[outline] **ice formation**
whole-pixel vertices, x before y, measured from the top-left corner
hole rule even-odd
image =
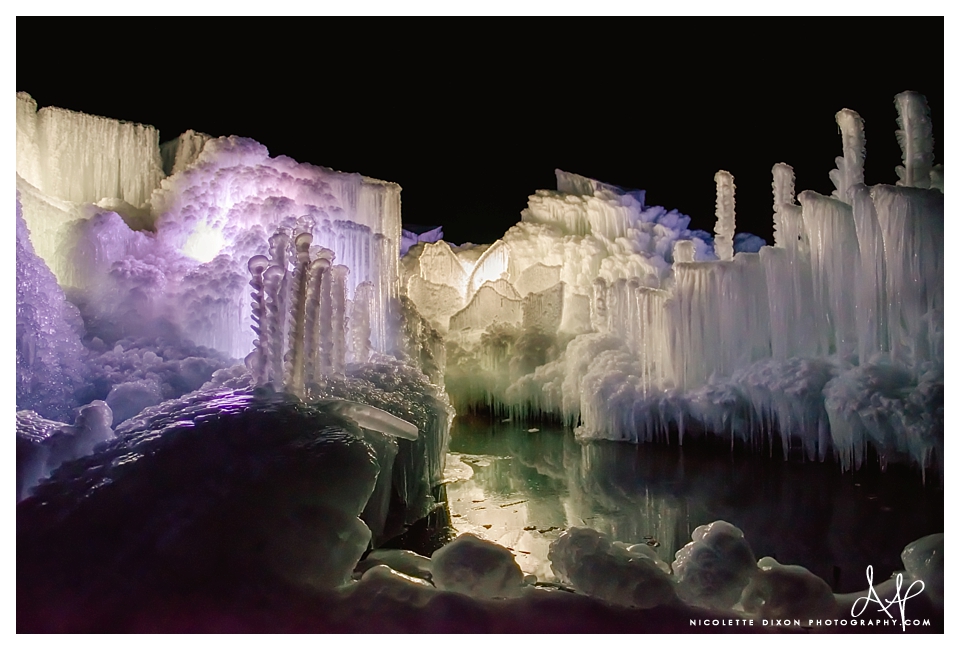
[[[250,351],[253,339],[251,309],[247,297],[247,259],[270,251],[269,239],[280,228],[311,233],[313,244],[333,251],[339,263],[351,269],[345,280],[346,300],[352,300],[359,285],[369,283],[371,348],[383,352],[389,345],[385,314],[391,299],[397,298],[398,252],[401,236],[398,185],[296,162],[283,156],[271,158],[265,147],[249,139],[236,137],[212,138],[191,131],[160,147],[155,128],[51,108],[36,111],[36,103],[26,93],[17,93],[17,169],[23,212],[34,245],[63,287],[88,292],[92,309],[102,318],[127,324],[162,315],[192,335],[195,342],[243,359]]]
[[[40,481],[48,476],[64,462],[82,457],[91,453],[97,445],[113,438],[113,414],[109,406],[102,401],[96,400],[80,409],[74,424],[70,425],[43,418],[33,411],[18,411],[17,416],[17,501],[25,498]]]
[[[510,549],[466,533],[429,557],[375,548],[436,510],[453,413],[443,383],[463,411],[483,406],[521,419],[551,416],[578,427],[580,437],[661,442],[707,432],[761,447],[859,466],[873,447],[884,462],[906,458],[943,476],[943,168],[934,162],[926,101],[914,92],[896,97],[903,161],[897,186],[865,186],[863,121],[851,110],[836,114],[843,138],[832,197],[797,191],[790,166],[773,167],[775,246],[736,230],[733,176],[718,172],[716,237],[689,228],[689,217],[645,203],[645,194],[557,170],[557,191],[538,190],[517,224],[494,244],[450,246],[439,229],[401,232],[397,185],[275,157],[253,140],[188,132],[162,146],[154,128],[45,107],[17,93],[17,368],[18,612],[29,627],[70,626],[76,611],[95,618],[99,604],[122,619],[139,594],[213,594],[215,598],[274,598],[329,630],[377,622],[418,630],[515,630],[548,620],[553,631],[583,631],[583,620],[609,621],[614,629],[674,630],[691,615],[720,611],[733,617],[834,613],[856,595],[836,595],[806,569],[755,558],[741,531],[723,520],[698,528],[670,567],[639,540],[620,541],[585,527],[566,530],[549,550],[558,584],[544,585],[523,574]],[[917,540],[903,551],[906,574],[931,584],[923,606],[943,615],[943,535]]]
[[[743,441],[753,448],[824,459],[835,455],[845,467],[860,467],[872,447],[882,460],[908,461],[943,475],[943,217],[942,166],[933,167],[933,144],[925,100],[914,92],[896,96],[904,160],[899,184],[868,187],[862,181],[866,149],[863,120],[847,108],[837,113],[843,152],[830,176],[837,189],[830,197],[796,189],[793,168],[781,162],[773,167],[774,246],[746,233],[735,233],[735,186],[730,172],[717,172],[717,237],[688,229],[689,217],[644,203],[644,191],[625,190],[557,169],[557,191],[537,190],[517,224],[491,245],[458,247],[442,242],[416,244],[402,262],[403,288],[425,319],[445,337],[447,349],[446,385],[458,410],[486,409],[520,418],[552,417],[577,428],[581,437],[636,441],[677,440],[702,431]]]
[[[373,489],[361,504],[374,546],[435,510],[453,412],[442,388],[432,385],[442,377],[444,358],[429,328],[397,291],[401,237],[398,185],[271,156],[261,144],[236,136],[217,138],[191,131],[161,145],[155,128],[53,108],[38,109],[27,93],[17,93],[18,278],[18,408],[35,410],[40,416],[70,423],[78,406],[102,399],[122,432],[151,427],[150,419],[199,397],[192,391],[274,389],[359,426],[382,462]],[[58,464],[32,457],[23,470],[33,478],[18,484],[18,500]],[[30,415],[17,430],[28,440],[38,416]],[[421,234],[424,241],[441,236],[437,229]]]

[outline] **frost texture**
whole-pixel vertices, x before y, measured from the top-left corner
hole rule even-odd
[[[18,409],[35,411],[43,417],[63,421],[72,421],[72,409],[79,405],[76,395],[83,383],[83,349],[80,339],[84,329],[78,310],[66,300],[55,278],[42,259],[35,254],[27,227],[22,216],[19,192],[17,198],[16,231],[16,400]]]

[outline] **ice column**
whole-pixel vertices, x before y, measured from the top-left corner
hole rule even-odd
[[[323,249],[321,256],[311,262],[308,268],[308,272],[304,339],[305,355],[304,361],[305,365],[304,379],[307,383],[316,381],[322,373],[320,367],[319,359],[320,299],[322,292],[323,279],[331,264],[331,255],[328,249]]]
[[[895,132],[902,151],[903,164],[895,169],[900,180],[896,185],[910,187],[929,188],[934,156],[934,142],[928,105],[924,96],[912,91],[906,91],[895,96],[895,103],[898,113],[897,123],[900,129]]]
[[[735,190],[734,177],[727,171],[721,170],[716,173],[715,178],[717,189],[716,212],[717,220],[715,228],[716,237],[714,243],[716,254],[721,261],[733,260],[733,238],[735,230],[735,201],[734,194]]]
[[[270,262],[263,254],[250,258],[248,265],[248,269],[252,277],[250,285],[255,290],[249,295],[252,299],[251,310],[252,328],[256,336],[253,342],[254,350],[246,359],[255,383],[262,384],[269,380],[268,366],[269,362],[268,350],[261,348],[262,333],[267,310],[263,274]]]
[[[354,360],[367,361],[370,353],[370,322],[369,311],[372,284],[367,282],[360,284],[352,309],[357,325],[356,332],[348,330],[346,281],[350,270],[345,265],[332,265],[335,255],[330,249],[311,246],[313,238],[309,232],[299,232],[294,241],[296,259],[290,268],[284,266],[288,257],[285,247],[291,241],[285,233],[279,232],[271,238],[273,261],[261,255],[251,258],[248,265],[253,289],[251,311],[255,336],[254,350],[245,360],[256,382],[282,384],[283,389],[302,396],[310,383],[318,381],[324,375],[344,373],[348,353]]]
[[[793,168],[785,163],[777,163],[772,168],[773,180],[774,236],[775,247],[781,248],[785,247],[782,219],[782,214],[786,206],[795,205],[795,177]]]
[[[864,182],[865,139],[862,118],[854,111],[847,109],[843,109],[836,114],[836,119],[841,131],[843,156],[836,158],[837,168],[828,174],[836,189],[831,196],[850,204],[849,189]]]

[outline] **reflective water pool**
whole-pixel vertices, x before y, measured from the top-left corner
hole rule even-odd
[[[769,554],[783,564],[801,564],[820,576],[838,593],[866,589],[865,567],[873,565],[875,575],[885,577],[901,566],[899,556],[904,546],[917,538],[943,530],[943,491],[921,485],[919,474],[894,467],[883,474],[874,469],[844,474],[833,464],[786,462],[725,451],[606,442],[580,445],[570,431],[542,427],[529,431],[506,421],[492,425],[459,420],[455,423],[447,466],[446,485],[451,523],[458,533],[471,531],[514,550],[522,569],[546,581],[553,578],[547,554],[549,544],[568,526],[589,526],[624,542],[650,544],[669,563],[696,527],[722,518],[743,530],[758,559]]]

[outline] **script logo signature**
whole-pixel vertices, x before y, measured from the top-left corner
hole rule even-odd
[[[868,565],[866,572],[868,584],[868,595],[857,598],[851,609],[851,615],[856,618],[860,616],[871,602],[876,603],[882,611],[895,621],[895,617],[891,610],[895,603],[899,607],[902,629],[906,632],[905,605],[906,601],[922,593],[925,585],[922,580],[917,580],[911,583],[901,597],[901,590],[903,583],[903,573],[898,573],[896,577],[896,592],[892,598],[885,600],[880,598],[873,585],[873,570],[872,565]],[[919,589],[913,593],[913,589],[919,584]],[[858,610],[858,605],[862,605]]]

